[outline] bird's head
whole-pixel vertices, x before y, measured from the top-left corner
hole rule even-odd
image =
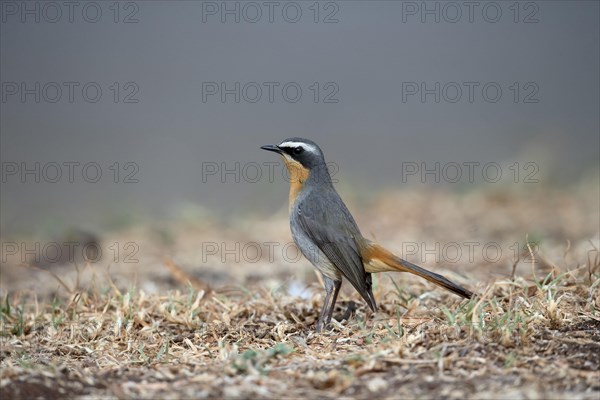
[[[284,140],[277,145],[267,145],[261,146],[261,149],[275,152],[281,155],[287,168],[290,180],[293,186],[298,183],[302,185],[311,175],[314,182],[329,182],[330,178],[322,151],[316,143],[311,140],[295,137]]]
[[[323,153],[317,144],[310,140],[295,137],[286,139],[277,145],[267,145],[261,146],[261,149],[275,152],[281,155],[284,159],[289,168],[290,164],[309,170],[325,164]]]

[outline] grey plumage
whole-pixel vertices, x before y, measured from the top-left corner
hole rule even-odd
[[[299,195],[290,212],[290,225],[295,242],[305,257],[311,261],[319,270],[322,274],[333,280],[341,281],[342,276],[347,279],[365,300],[372,310],[376,310],[376,304],[371,287],[368,283],[366,273],[361,256],[358,240],[362,240],[362,236],[355,221],[340,197],[333,187],[327,170],[324,165],[319,171],[313,171],[305,185],[306,189]],[[317,179],[321,182],[310,182],[310,179]]]

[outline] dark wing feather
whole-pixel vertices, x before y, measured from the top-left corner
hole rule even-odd
[[[356,240],[362,239],[360,232],[350,213],[336,193],[325,193],[321,192],[319,196],[312,196],[298,206],[298,223],[303,230],[341,273],[354,287],[374,311],[376,306],[371,289]]]

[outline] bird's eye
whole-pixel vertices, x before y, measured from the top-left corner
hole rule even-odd
[[[304,149],[304,148],[300,146],[293,148],[293,153],[296,155],[298,155],[302,153],[303,153]]]

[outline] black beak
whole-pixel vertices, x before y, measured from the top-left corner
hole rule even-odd
[[[278,146],[274,145],[266,145],[259,147],[264,150],[276,152],[276,153],[281,154],[282,152],[282,151]]]

